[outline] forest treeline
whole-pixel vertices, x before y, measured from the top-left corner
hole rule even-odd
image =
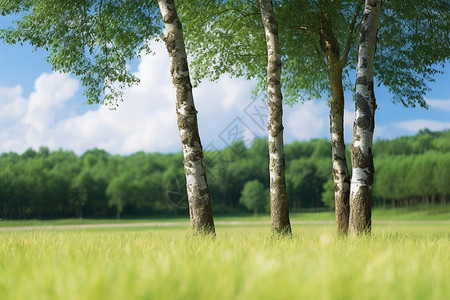
[[[182,153],[163,154],[139,152],[128,156],[112,155],[100,149],[89,150],[79,157],[71,151],[50,151],[44,146],[37,151],[30,149],[21,154],[4,152],[0,157],[0,218],[7,219],[80,217],[130,217],[160,214],[188,215],[188,207]],[[444,206],[450,194],[450,131],[434,132],[423,130],[416,135],[389,140],[379,140],[374,143],[373,149],[376,174],[374,186],[374,206],[396,207],[421,203]],[[213,206],[215,213],[234,213],[247,211],[239,201],[243,187],[248,182],[256,179],[268,190],[269,184],[267,139],[258,138],[247,148],[239,141],[221,151],[210,151],[205,153],[208,180]],[[325,139],[317,139],[307,142],[296,142],[286,145],[286,178],[290,211],[309,208],[332,207],[334,203],[333,181],[331,175],[330,142]]]

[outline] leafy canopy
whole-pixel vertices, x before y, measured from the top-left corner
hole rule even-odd
[[[140,81],[127,70],[127,62],[149,51],[149,41],[157,37],[162,29],[157,3],[153,0],[3,0],[0,4],[0,14],[16,14],[20,18],[10,27],[0,31],[0,37],[9,43],[29,43],[36,48],[44,48],[50,51],[48,60],[55,70],[74,73],[86,88],[85,93],[88,103],[98,103],[115,104],[122,99],[123,89]],[[375,76],[379,84],[387,87],[394,96],[394,102],[399,102],[406,106],[427,106],[424,97],[435,75],[442,72],[439,67],[449,61],[450,53],[450,3],[443,0],[393,0],[384,2],[381,15],[376,59]],[[283,91],[288,103],[330,96],[325,52],[320,47],[320,34],[323,27],[323,14],[329,15],[332,33],[338,44],[345,89],[351,88],[350,71],[355,69],[358,25],[362,17],[362,0],[336,1],[313,0],[280,0],[273,3],[279,26],[283,68]],[[267,60],[265,39],[257,0],[184,0],[177,2],[189,53],[192,59],[190,63],[195,85],[205,78],[216,80],[224,73],[258,79],[255,92],[265,89],[265,80]],[[356,28],[350,33],[353,17],[356,12],[357,18]]]
[[[406,106],[427,106],[423,97],[429,89],[428,83],[433,81],[434,75],[442,72],[440,68],[450,59],[450,5],[448,1],[438,0],[415,1],[411,0],[383,1],[375,66],[375,76],[379,84],[387,87],[394,97],[392,101],[401,103]],[[274,9],[278,23],[283,67],[282,79],[283,93],[288,103],[330,96],[330,88],[327,66],[327,58],[320,44],[320,36],[325,24],[323,16],[328,15],[332,33],[338,45],[339,58],[341,62],[344,88],[349,89],[353,86],[349,73],[356,68],[358,29],[362,16],[364,1],[354,0],[345,1],[305,0],[274,0]],[[257,1],[232,0],[228,1],[216,0],[185,0],[180,2],[179,8],[185,31],[186,42],[192,59],[191,68],[196,85],[204,78],[216,80],[223,74],[257,79],[256,92],[265,89],[267,58],[265,40]],[[351,32],[352,20],[356,13],[356,24]]]
[[[406,0],[394,0],[392,1],[383,1],[382,8],[382,13],[379,26],[375,67],[375,76],[381,85],[388,87],[390,92],[394,94],[394,102],[399,102],[406,106],[414,107],[418,104],[423,107],[428,107],[424,99],[425,95],[430,89],[427,83],[434,81],[434,75],[442,73],[439,67],[444,67],[445,63],[450,61],[450,2],[445,0],[424,0],[420,1]]]
[[[86,89],[84,93],[88,103],[100,103],[115,105],[122,100],[124,88],[128,87],[139,82],[139,79],[129,72],[127,63],[135,58],[139,58],[141,54],[150,52],[149,41],[157,37],[162,29],[158,7],[155,0],[75,0],[71,1],[59,0],[3,0],[0,4],[0,11],[1,15],[16,14],[19,18],[11,26],[0,31],[0,37],[9,43],[27,43],[36,48],[43,48],[49,51],[48,60],[54,70],[72,73],[78,77]]]

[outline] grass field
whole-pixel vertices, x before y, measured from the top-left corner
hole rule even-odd
[[[237,226],[217,225],[217,238],[195,236],[184,226],[148,228],[115,228],[0,231],[0,299],[301,299],[447,299],[450,294],[450,226],[449,222],[433,223],[422,222],[407,224],[380,224],[375,226],[371,237],[343,238],[336,236],[334,225],[330,224],[293,225],[294,237],[278,239],[271,236],[266,225],[241,225]]]

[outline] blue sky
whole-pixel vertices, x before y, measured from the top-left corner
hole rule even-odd
[[[46,60],[45,51],[35,51],[29,46],[11,46],[0,42],[0,103],[0,153],[13,151],[21,153],[30,147],[37,149],[43,145],[53,150],[59,149],[72,150],[79,154],[96,147],[104,149],[112,154],[130,154],[138,151],[155,152],[173,152],[181,150],[176,124],[174,91],[169,74],[169,62],[164,46],[156,43],[152,45],[156,55],[146,56],[136,62],[134,71],[141,79],[141,84],[127,90],[124,101],[115,112],[103,106],[84,104],[80,83],[72,76],[53,72]],[[203,146],[207,149],[222,148],[237,138],[243,138],[248,144],[256,137],[265,135],[265,108],[262,100],[251,100],[251,92],[254,82],[241,79],[232,79],[225,76],[216,83],[205,82],[194,90],[194,97],[199,115],[199,128]],[[405,135],[412,135],[425,128],[436,130],[450,129],[450,65],[446,64],[443,75],[436,76],[436,83],[429,84],[432,89],[426,97],[431,107],[427,110],[420,108],[405,108],[398,104],[392,104],[391,97],[385,88],[376,88],[377,104],[375,138],[389,139]],[[285,107],[284,115],[285,133],[285,142],[315,138],[329,138],[329,109],[323,99]],[[351,92],[346,92],[345,130],[346,142],[351,142],[354,107]],[[0,27],[4,26],[6,19],[1,19]]]

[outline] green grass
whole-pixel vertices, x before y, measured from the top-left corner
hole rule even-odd
[[[450,239],[450,223],[425,225],[415,224],[391,225],[380,224],[375,227],[371,236],[342,238],[335,235],[334,225],[293,225],[293,238],[273,238],[266,226],[217,226],[217,238],[195,236],[185,228],[146,228],[42,230],[4,231],[0,233],[0,299],[254,299],[444,299],[450,295],[449,259]]]

